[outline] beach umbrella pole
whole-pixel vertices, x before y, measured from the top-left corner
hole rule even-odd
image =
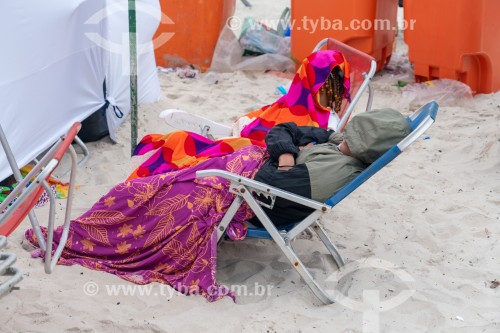
[[[130,65],[130,98],[131,112],[130,110],[131,118],[131,153],[132,155],[137,145],[137,119],[138,105],[137,90],[137,46],[136,23],[136,15],[135,0],[128,0],[129,24],[129,43]]]

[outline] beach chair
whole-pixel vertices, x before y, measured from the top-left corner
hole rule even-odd
[[[351,102],[344,100],[341,110],[338,115],[332,111],[331,121],[329,121],[329,128],[338,131],[342,131],[354,109],[359,101],[364,91],[368,90],[368,98],[366,108],[368,112],[371,108],[373,97],[373,91],[371,87],[370,82],[374,75],[377,67],[376,62],[374,58],[366,54],[332,38],[321,40],[313,51],[317,51],[323,48],[340,51],[345,57],[350,64],[351,68],[350,74],[351,80]],[[232,127],[218,123],[203,117],[195,115],[176,109],[169,109],[161,112],[160,116],[173,128],[194,132],[210,138],[231,136]]]
[[[36,163],[28,174],[23,179],[19,171],[19,167],[1,126],[0,127],[0,141],[16,181],[17,185],[0,206],[0,235],[7,236],[14,231],[27,215],[28,216],[40,246],[41,250],[45,252],[45,273],[51,274],[64,248],[68,235],[71,209],[73,198],[73,188],[75,180],[77,164],[77,155],[71,144],[75,138],[81,126],[78,121],[72,125],[67,134],[57,140]],[[67,151],[70,153],[71,163],[69,186],[62,236],[58,246],[52,255],[52,246],[56,206],[55,196],[47,182],[51,174],[58,166],[63,156]],[[41,227],[33,210],[33,208],[45,190],[49,199],[49,212],[47,242],[43,239]]]
[[[305,230],[314,231],[327,249],[339,269],[344,266],[345,262],[339,251],[329,238],[319,223],[319,219],[325,214],[329,213],[333,208],[372,176],[404,151],[424,133],[434,122],[437,114],[438,106],[436,102],[430,102],[419,109],[407,118],[412,130],[409,135],[379,158],[354,179],[344,186],[324,203],[299,196],[244,177],[221,170],[207,170],[197,171],[197,177],[204,177],[215,176],[224,178],[230,181],[230,191],[236,195],[226,214],[218,226],[217,233],[219,241],[222,238],[234,215],[243,202],[247,203],[265,228],[249,228],[247,236],[267,237],[272,239],[279,247],[302,278],[320,300],[326,304],[334,302],[334,298],[325,291],[315,280],[307,268],[299,258],[292,247],[292,241]],[[277,197],[283,198],[313,209],[312,213],[300,222],[282,230],[278,230],[271,221],[260,205],[272,208]],[[262,195],[270,199],[271,204],[263,204],[254,197]]]

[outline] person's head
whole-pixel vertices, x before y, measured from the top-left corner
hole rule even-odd
[[[338,65],[329,73],[328,77],[323,85],[320,89],[318,94],[319,102],[323,107],[328,107],[337,113],[341,111],[342,104],[344,97],[344,73]]]
[[[393,146],[398,143],[403,139],[411,132],[411,128],[407,120],[402,114],[395,110],[391,109],[382,109],[378,110],[374,110],[356,115],[347,124],[344,131],[344,139],[339,148],[342,152],[359,160],[366,164],[371,164]]]
[[[282,97],[278,102],[285,102],[295,114],[303,114],[315,111],[328,111],[327,107],[339,105],[342,103],[342,99],[350,100],[350,66],[343,54],[335,50],[321,50],[311,54],[304,59],[293,80],[290,88],[287,94]],[[320,102],[321,88],[325,94],[331,94],[331,101],[326,100],[324,104]],[[336,104],[334,96],[337,92]]]

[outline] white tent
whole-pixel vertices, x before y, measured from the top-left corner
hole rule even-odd
[[[51,145],[56,139],[67,131],[73,122],[83,120],[108,102],[107,119],[111,138],[115,140],[115,130],[130,111],[129,84],[128,2],[116,0],[74,0],[70,1],[52,0],[24,0],[20,1],[1,1],[0,7],[0,122],[19,165],[26,164]],[[160,89],[156,71],[153,49],[151,40],[161,17],[158,0],[136,0],[138,59],[138,103],[152,102],[158,99]],[[0,181],[11,174],[5,153],[0,148]],[[103,84],[105,80],[107,96],[103,96]],[[120,111],[124,116],[119,119]]]

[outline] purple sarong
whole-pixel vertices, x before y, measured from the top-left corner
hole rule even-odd
[[[229,192],[229,181],[216,177],[196,178],[196,170],[215,169],[226,170],[252,179],[263,162],[266,153],[264,148],[249,145],[229,155],[209,159],[193,167],[173,172],[130,180],[117,185],[104,196],[87,212],[71,222],[69,237],[61,258],[59,264],[67,265],[78,264],[91,269],[105,271],[137,284],[145,284],[153,282],[167,283],[184,294],[202,294],[211,302],[228,295],[234,299],[234,295],[226,288],[219,286],[215,281],[216,271],[217,236],[215,230],[234,198],[234,194]],[[244,203],[236,214],[227,231],[229,237],[236,240],[245,238],[247,225],[243,223],[254,215]],[[32,229],[26,231],[26,238],[37,246],[37,241]],[[55,230],[54,248],[60,239],[62,228]]]

